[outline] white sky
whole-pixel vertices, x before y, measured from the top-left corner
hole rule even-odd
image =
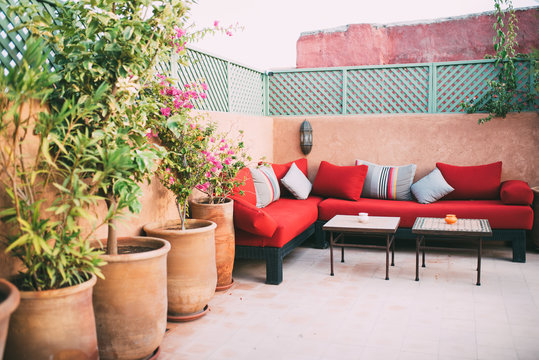
[[[209,35],[203,40],[190,45],[193,47],[258,70],[265,70],[283,68],[294,68],[296,63],[296,42],[302,32],[318,30],[342,26],[349,24],[368,23],[384,24],[450,17],[494,10],[494,0],[198,0],[198,4],[193,5],[191,11],[191,20],[198,27],[211,27],[216,19],[223,25],[238,23],[246,28],[230,37],[225,35]],[[513,0],[513,6],[517,8],[539,5],[539,0]]]

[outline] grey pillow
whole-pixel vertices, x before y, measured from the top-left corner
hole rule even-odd
[[[449,185],[446,181],[438,168],[435,168],[434,170],[424,177],[419,180],[411,186],[411,190],[413,194],[419,203],[426,204],[434,202],[453,191],[455,189]]]
[[[372,163],[362,160],[356,160],[356,165],[367,165],[368,169],[361,195],[363,197],[379,199],[400,200],[412,200],[412,196],[410,190],[414,177],[416,169],[416,165],[412,164],[400,166],[385,166]]]
[[[295,163],[292,163],[291,167],[285,176],[281,179],[281,183],[293,194],[295,198],[304,200],[307,199],[312,189],[312,184],[299,168],[297,167]]]

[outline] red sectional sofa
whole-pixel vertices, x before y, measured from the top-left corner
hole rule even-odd
[[[279,284],[283,277],[282,262],[284,257],[314,233],[317,247],[325,249],[328,245],[326,235],[322,229],[323,224],[337,214],[354,215],[361,211],[376,216],[397,216],[401,218],[400,226],[396,234],[396,238],[416,238],[410,231],[416,217],[444,217],[448,213],[456,214],[458,218],[485,218],[489,220],[493,233],[491,240],[511,241],[513,249],[513,262],[526,262],[526,230],[531,230],[533,222],[533,211],[531,207],[533,193],[527,183],[516,180],[506,181],[500,184],[501,162],[497,182],[480,181],[472,170],[468,181],[474,178],[472,188],[479,182],[484,184],[488,191],[478,190],[478,199],[450,199],[459,196],[459,192],[468,197],[466,184],[453,183],[455,190],[450,195],[429,204],[422,204],[412,200],[394,200],[367,198],[354,190],[363,186],[363,182],[347,181],[346,170],[353,171],[356,177],[365,173],[349,167],[339,167],[323,162],[324,171],[322,175],[321,167],[313,184],[313,194],[305,200],[296,200],[281,187],[281,198],[261,209],[256,207],[254,186],[248,169],[242,170],[237,176],[246,181],[240,189],[244,194],[235,193],[234,215],[236,232],[236,258],[264,259],[266,263],[266,284]],[[286,173],[293,162],[284,165],[273,164],[272,167],[279,181]],[[295,162],[299,169],[307,176],[307,159],[300,159]],[[458,176],[459,182],[466,182],[466,176]],[[355,184],[343,190],[344,184]],[[450,172],[446,172],[444,176],[451,178]],[[327,185],[332,182],[338,189]],[[438,164],[442,169],[444,164]]]

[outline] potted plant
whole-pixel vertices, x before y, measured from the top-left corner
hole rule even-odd
[[[232,273],[233,269],[235,252],[235,240],[233,216],[233,200],[229,197],[235,187],[241,184],[240,180],[236,178],[238,171],[242,169],[251,158],[246,154],[242,137],[244,132],[240,131],[239,138],[235,139],[228,134],[220,134],[210,137],[208,149],[202,152],[211,167],[209,171],[205,173],[206,182],[197,186],[198,190],[202,191],[207,196],[192,200],[190,204],[191,214],[193,218],[210,220],[216,223],[215,238],[217,277],[217,291],[228,290],[233,284]]]
[[[9,322],[10,317],[13,312],[17,307],[20,301],[20,294],[16,287],[5,279],[0,279],[0,357],[3,357]]]
[[[153,142],[146,132],[151,126],[152,113],[159,110],[155,101],[145,93],[144,84],[151,78],[158,60],[168,58],[172,52],[185,53],[181,47],[187,37],[178,27],[187,10],[185,2],[172,0],[154,3],[143,0],[119,0],[112,2],[104,0],[72,0],[56,4],[56,16],[53,20],[46,11],[39,8],[23,6],[20,13],[26,12],[30,20],[24,24],[33,34],[43,37],[54,53],[54,63],[58,77],[50,99],[55,106],[61,106],[67,98],[79,102],[86,103],[96,94],[101,94],[101,102],[95,102],[93,111],[77,124],[97,142],[104,165],[92,166],[93,172],[84,180],[103,179],[102,185],[97,188],[97,194],[106,202],[108,210],[102,217],[108,226],[108,238],[101,242],[94,241],[93,246],[107,251],[99,257],[107,263],[103,268],[104,279],[99,280],[94,290],[93,299],[101,359],[125,359],[144,358],[156,353],[166,330],[166,255],[171,245],[162,239],[142,237],[117,238],[116,221],[118,214],[140,211],[140,183],[152,174],[157,160],[165,150]],[[105,164],[112,171],[104,172]]]
[[[187,219],[188,211],[188,199],[195,187],[205,181],[205,174],[212,169],[203,152],[207,149],[209,140],[214,130],[213,126],[205,126],[200,123],[200,116],[191,116],[192,101],[199,98],[204,98],[206,86],[202,84],[191,83],[180,89],[172,85],[166,77],[162,76],[154,85],[153,92],[163,105],[159,114],[163,119],[160,126],[156,128],[161,143],[167,150],[167,154],[162,161],[158,171],[162,184],[174,193],[179,214],[179,219],[151,223],[144,226],[144,230],[148,235],[167,239],[171,244],[167,267],[168,277],[168,319],[174,321],[185,321],[197,318],[205,314],[208,309],[207,304],[215,292],[217,277],[215,262],[215,223],[205,220]]]
[[[98,359],[98,354],[94,315],[91,299],[96,276],[102,276],[99,267],[103,262],[99,257],[99,252],[89,246],[87,239],[91,232],[85,232],[78,221],[82,218],[92,219],[86,209],[100,199],[96,189],[104,185],[105,178],[88,180],[93,164],[102,162],[97,141],[76,125],[94,110],[94,104],[102,100],[98,93],[88,102],[65,101],[61,108],[48,110],[46,105],[53,84],[58,81],[58,76],[48,70],[43,42],[31,39],[26,42],[26,49],[22,59],[7,75],[0,74],[0,192],[0,198],[10,201],[0,212],[6,231],[1,235],[7,246],[6,251],[19,260],[21,271],[12,281],[20,291],[20,305],[11,316],[4,359],[34,359],[81,356],[88,359]],[[105,167],[102,172],[110,171]]]

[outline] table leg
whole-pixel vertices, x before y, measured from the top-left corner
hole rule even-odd
[[[386,275],[385,280],[389,280],[388,274],[389,266],[389,255],[390,239],[390,235],[386,235]]]
[[[343,245],[342,247],[341,248],[341,262],[344,263],[344,247]],[[344,245],[344,240],[343,239],[343,244]]]
[[[394,266],[394,258],[395,242],[395,237],[396,236],[392,235],[392,257],[391,266]]]
[[[420,242],[420,238],[419,234],[416,238],[416,276],[415,281],[419,281],[419,248]]]
[[[334,276],[333,261],[333,232],[330,232],[330,262],[331,270],[330,275],[333,276]]]
[[[481,265],[482,247],[482,238],[479,238],[478,250],[478,254],[477,273],[477,281],[476,285],[479,286],[481,285],[480,281],[481,269]]]
[[[425,248],[424,248],[426,245],[426,241],[423,235],[420,242],[420,245],[422,241],[423,242],[422,255],[422,267],[425,267]]]

